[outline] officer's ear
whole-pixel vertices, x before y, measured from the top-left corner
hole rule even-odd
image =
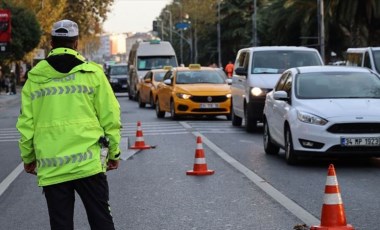
[[[74,48],[76,50],[78,46],[78,39],[76,39],[74,43],[73,49]]]

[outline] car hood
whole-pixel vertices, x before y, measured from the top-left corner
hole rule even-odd
[[[257,87],[267,89],[273,89],[279,78],[280,78],[281,74],[251,74],[249,78],[249,85],[252,87]]]
[[[307,110],[304,110],[326,118],[339,117],[375,117],[379,117],[380,111],[380,99],[317,99],[315,100],[303,100],[300,104],[300,108],[304,108]]]
[[[176,85],[176,87],[175,91],[177,92],[181,92],[193,95],[214,95],[227,94],[231,92],[230,86],[227,84],[183,84],[179,85]]]

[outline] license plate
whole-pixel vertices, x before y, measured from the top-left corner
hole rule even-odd
[[[123,83],[122,88],[127,88],[127,86],[128,85],[124,84]]]
[[[200,108],[219,108],[219,104],[217,103],[201,103],[200,106]]]
[[[344,146],[380,146],[380,137],[365,137],[361,138],[349,137],[341,137],[341,145]]]

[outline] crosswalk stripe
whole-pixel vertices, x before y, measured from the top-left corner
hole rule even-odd
[[[144,136],[174,135],[178,135],[187,134],[196,131],[202,133],[214,134],[237,133],[245,133],[244,129],[237,128],[232,126],[230,121],[185,121],[175,122],[171,121],[161,122],[156,122],[145,122],[141,125],[143,132]],[[16,142],[19,140],[20,136],[16,128],[2,128],[0,131],[0,142]],[[135,136],[137,128],[136,123],[129,122],[125,123],[122,123],[121,136],[124,137],[131,137]]]

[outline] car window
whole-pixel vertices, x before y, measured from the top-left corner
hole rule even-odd
[[[286,80],[288,77],[290,73],[288,72],[287,72],[283,74],[282,75],[279,80],[275,88],[275,91],[283,90],[284,85],[285,85]]]
[[[296,86],[296,96],[300,98],[309,99],[340,98],[380,98],[380,80],[378,76],[370,73],[343,72],[337,72],[335,73],[306,73],[297,75]]]
[[[146,80],[147,79],[151,79],[152,77],[152,72],[149,71],[149,73],[148,71],[144,78]]]
[[[290,97],[290,95],[292,87],[292,79],[293,81],[292,75],[293,74],[289,73],[283,88],[284,92],[285,90]]]
[[[371,66],[370,59],[368,51],[366,51],[364,55],[364,57],[363,66],[368,68],[371,69]]]
[[[154,75],[154,80],[158,82],[164,81],[163,80],[165,73],[166,72],[156,72]]]
[[[124,66],[110,66],[110,75],[127,75],[128,73],[128,66],[126,65]]]
[[[247,69],[249,60],[249,52],[245,51],[242,51],[238,57],[235,63],[234,67],[235,69],[239,67],[241,67]]]
[[[378,74],[379,72],[380,74],[380,50],[373,50],[373,54],[374,60],[375,68]]]
[[[205,70],[203,71],[189,71],[179,72],[177,73],[176,82],[178,84],[197,84],[201,83],[220,84],[224,84],[225,82],[224,76],[217,71]]]
[[[282,73],[284,70],[295,67],[308,66],[322,65],[323,64],[320,59],[318,53],[313,51],[306,51],[284,50],[271,50],[267,51],[257,51],[253,53],[252,63],[251,64],[252,74],[275,74]]]

